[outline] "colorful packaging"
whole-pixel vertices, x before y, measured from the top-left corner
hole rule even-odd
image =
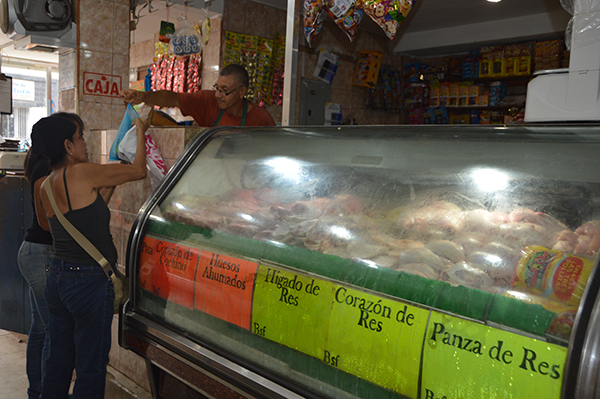
[[[383,56],[383,54],[377,51],[360,51],[353,81],[353,85],[373,88],[377,82]]]
[[[522,57],[518,57],[516,63],[515,74],[520,76],[523,75],[527,75],[531,74],[531,56],[520,56]]]
[[[322,5],[322,0],[304,0],[304,34],[306,39],[309,46],[313,43],[315,37],[319,34],[322,27],[324,17]]]
[[[351,42],[353,42],[357,34],[358,26],[364,15],[364,10],[360,7],[355,7],[355,0],[330,0],[323,5],[323,8],[327,13],[335,22],[346,34]]]
[[[487,77],[491,76],[491,74],[492,60],[488,59],[482,59],[479,63],[479,77]]]
[[[362,6],[367,15],[381,27],[390,40],[393,40],[400,26],[410,11],[414,3],[414,0],[363,0]]]
[[[225,41],[223,58],[223,62],[225,66],[231,64],[239,64],[241,56],[241,44],[239,35],[237,33],[226,31],[225,34]]]
[[[273,39],[259,38],[258,40],[256,86],[254,101],[261,106],[265,106],[271,102],[271,92],[273,80],[273,67],[272,63],[273,43]]]
[[[505,72],[505,59],[503,58],[497,58],[492,60],[490,74],[493,77],[504,76]]]
[[[576,256],[572,254],[547,248],[542,246],[535,245],[524,248],[511,283],[514,288],[539,295],[549,299],[573,305],[578,305],[593,267],[593,261],[587,258]]]

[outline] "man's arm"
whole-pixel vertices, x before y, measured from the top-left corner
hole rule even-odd
[[[179,101],[177,93],[168,90],[150,91],[140,91],[128,89],[127,90],[123,90],[121,96],[125,103],[131,102],[133,105],[142,103],[142,102],[150,106],[169,107],[179,107]]]

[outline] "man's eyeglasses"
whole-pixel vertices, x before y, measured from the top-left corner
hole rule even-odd
[[[215,92],[216,91],[225,96],[227,96],[229,95],[240,88],[240,87],[233,89],[228,92],[220,88],[216,85],[216,84],[212,86],[212,88]]]

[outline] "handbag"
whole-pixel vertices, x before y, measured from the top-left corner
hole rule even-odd
[[[69,222],[59,209],[56,203],[50,184],[48,177],[42,185],[48,196],[53,210],[59,221],[65,229],[86,252],[99,264],[103,271],[112,283],[115,295],[114,301],[113,312],[115,314],[119,313],[120,307],[129,299],[129,286],[125,275],[114,268],[91,242],[78,230]]]

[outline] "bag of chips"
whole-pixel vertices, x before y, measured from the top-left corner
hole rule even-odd
[[[324,18],[322,0],[304,0],[304,32],[307,42],[310,46],[314,39],[319,33],[322,27]]]
[[[351,42],[353,42],[357,34],[358,26],[364,15],[363,7],[357,7],[354,0],[330,0],[322,7],[327,13],[346,34]]]
[[[401,24],[407,16],[411,9],[415,1],[416,0],[363,0],[362,5],[366,14],[381,27],[390,40],[393,40]]]

